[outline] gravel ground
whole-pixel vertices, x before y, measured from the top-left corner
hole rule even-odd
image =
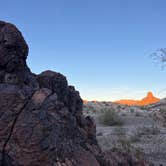
[[[112,148],[118,145],[118,140],[123,139],[129,141],[132,147],[133,147],[140,150],[144,155],[147,160],[151,162],[156,166],[166,166],[166,128],[165,128],[159,123],[155,120],[154,120],[152,115],[151,112],[145,111],[147,110],[135,109],[135,110],[131,112],[130,109],[126,109],[122,111],[118,111],[119,116],[120,116],[123,121],[123,125],[121,126],[104,126],[99,123],[98,118],[101,114],[97,112],[96,113],[90,114],[95,119],[97,127],[97,136],[99,143],[104,150],[107,150]]]

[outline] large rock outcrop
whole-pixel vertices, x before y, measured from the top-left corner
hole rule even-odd
[[[3,166],[78,166],[109,166],[111,162],[106,157],[101,151],[96,140],[96,127],[91,117],[84,117],[82,113],[82,105],[83,103],[78,93],[73,86],[68,86],[68,83],[65,77],[59,73],[51,71],[45,71],[38,75],[33,74],[27,66],[26,61],[28,54],[28,47],[20,31],[12,24],[0,21],[0,165]]]

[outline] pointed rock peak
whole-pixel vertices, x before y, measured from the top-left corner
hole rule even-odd
[[[152,92],[148,92],[147,95],[147,97],[154,97],[153,93]]]

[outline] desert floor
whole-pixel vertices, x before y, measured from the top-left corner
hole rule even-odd
[[[123,107],[119,106],[113,109],[115,109],[118,116],[118,120],[122,121],[122,124],[118,125],[104,125],[99,121],[100,117],[103,113],[103,111],[101,112],[102,105],[94,105],[86,106],[86,110],[83,112],[93,117],[96,123],[97,131],[97,138],[100,145],[102,149],[107,150],[117,147],[125,148],[130,151],[131,149],[135,149],[137,153],[140,153],[145,156],[146,159],[151,162],[156,166],[158,166],[161,164],[164,166],[166,166],[166,129],[158,120],[154,119],[154,113],[158,111],[156,110],[152,111],[136,107]],[[108,108],[112,109],[112,106],[107,105],[107,109],[109,110]],[[88,113],[86,112],[88,109]]]

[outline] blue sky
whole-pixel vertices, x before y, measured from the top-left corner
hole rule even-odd
[[[162,47],[166,47],[166,12],[165,8],[166,4],[166,0],[46,0],[27,0],[29,1],[17,0],[13,1],[9,0],[1,1],[0,14],[0,19],[16,24],[23,34],[29,45],[30,49],[28,60],[28,64],[33,72],[38,73],[44,70],[49,69],[60,72],[67,76],[69,83],[74,85],[80,92],[81,96],[85,99],[91,100],[95,99],[100,100],[117,100],[123,98],[133,98],[138,99],[144,96],[149,90],[154,92],[157,97],[166,97],[166,91],[159,92],[166,88],[166,70],[161,70],[160,66],[153,62],[150,56],[155,50]]]

